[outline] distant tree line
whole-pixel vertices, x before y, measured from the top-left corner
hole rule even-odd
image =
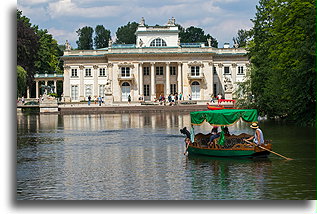
[[[78,40],[76,41],[77,45],[77,49],[83,50],[87,50],[98,49],[108,47],[109,40],[111,39],[111,31],[106,29],[103,25],[96,25],[95,31],[91,26],[86,26],[76,31],[78,36]],[[179,29],[179,35],[181,43],[191,43],[202,42],[207,45],[207,39],[211,39],[211,46],[218,48],[218,41],[209,34],[206,35],[203,30],[203,29],[192,26],[186,29],[179,25],[177,25]],[[139,25],[138,23],[134,22],[128,22],[127,24],[118,28],[116,32],[116,40],[112,43],[117,44],[136,44],[136,31]]]
[[[17,10],[17,97],[24,95],[25,91],[27,87],[31,87],[33,83],[34,75],[37,71],[42,72],[53,73],[54,71],[58,73],[62,73],[62,63],[60,63],[60,57],[63,53],[56,41],[52,36],[46,29],[39,29],[38,25],[33,25],[30,23],[30,19],[22,15],[22,11]]]
[[[271,117],[277,117],[282,118],[304,125],[315,125],[316,117],[316,51],[315,47],[316,37],[316,28],[315,24],[316,14],[316,6],[314,0],[288,0],[284,1],[260,0],[257,7],[257,11],[253,20],[254,26],[250,31],[240,31],[242,37],[246,36],[246,44],[251,63],[251,73],[247,80],[241,84],[240,91],[240,95],[243,94],[247,97],[254,95],[254,102],[242,102],[245,107],[250,107],[257,108],[261,114]],[[234,38],[237,42],[240,39]]]

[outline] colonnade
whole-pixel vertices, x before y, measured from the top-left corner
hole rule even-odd
[[[150,96],[153,101],[156,96],[156,74],[155,65],[159,65],[157,66],[164,64],[161,62],[156,63],[154,62],[150,62],[150,73]],[[171,93],[171,87],[170,89],[171,81],[171,72],[170,68],[173,64],[173,62],[164,62],[165,66],[165,86],[164,93],[167,95]],[[139,64],[139,91],[139,95],[143,97],[144,95],[144,67],[148,67],[147,63],[144,62]],[[177,71],[176,69],[177,76],[176,80],[177,88],[178,93],[182,92],[183,94],[183,86],[182,88],[183,83],[182,72],[183,74],[182,67],[182,63],[178,62],[177,63]]]

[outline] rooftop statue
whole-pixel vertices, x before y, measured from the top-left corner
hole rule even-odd
[[[139,25],[140,26],[145,26],[145,21],[144,17],[142,17],[140,22]]]
[[[71,47],[67,39],[65,45],[65,50],[69,51],[70,49],[71,51]]]

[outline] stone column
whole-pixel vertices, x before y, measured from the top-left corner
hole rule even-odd
[[[211,62],[208,63],[209,67],[209,70],[211,75],[210,80],[210,88],[209,90],[211,95],[215,95],[213,90],[214,80],[213,82],[214,78],[213,69],[214,64]],[[208,81],[207,82],[208,84]]]
[[[36,79],[35,83],[36,81],[36,98],[39,98],[39,90],[38,81]]]
[[[70,86],[71,88],[70,83],[70,66],[64,66],[64,73],[63,90],[63,96],[65,100],[65,102],[69,102],[70,100]]]
[[[151,78],[151,100],[155,101],[154,100],[155,96],[156,98],[155,78],[155,66],[154,68],[155,63],[153,61],[151,64],[151,72],[150,70]]]
[[[222,63],[218,63],[218,68],[217,70],[219,79],[218,90],[219,88],[218,93],[222,94],[224,93],[223,84],[224,84],[223,81],[224,73],[223,69],[223,65]]]
[[[79,75],[80,80],[79,91],[79,100],[83,100],[85,99],[84,94],[84,67],[85,66],[81,65],[79,67],[79,73],[80,77]]]
[[[54,80],[54,93],[57,93],[57,80]]]
[[[182,87],[183,83],[181,82],[183,82],[182,77],[182,64],[180,61],[178,64],[177,75],[178,89],[178,93],[183,93],[183,89]]]
[[[28,86],[27,89],[27,98],[30,98],[30,90]]]
[[[236,81],[236,75],[237,71],[236,73],[237,65],[236,63],[232,63],[232,71],[231,75],[232,79],[232,84],[235,85]]]
[[[144,76],[143,69],[143,63],[139,63],[139,72],[140,70],[139,75],[139,95],[143,97],[144,91],[144,85],[143,81],[144,83],[143,78],[144,80],[143,74]]]
[[[47,86],[48,85],[48,81],[46,79],[44,85]],[[44,95],[45,93],[48,94],[48,90],[46,88],[44,91]]]
[[[170,86],[170,62],[167,62],[166,65],[166,97],[171,93]]]
[[[94,80],[93,93],[93,97],[96,96],[98,96],[98,68],[100,68],[96,65],[94,65],[93,68],[93,76],[94,74],[93,78]]]

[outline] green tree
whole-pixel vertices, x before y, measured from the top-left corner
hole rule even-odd
[[[316,106],[315,82],[316,78],[315,67],[316,63],[315,42],[315,2],[312,0],[294,0],[280,1],[260,0],[256,15],[252,32],[253,39],[250,43],[250,55],[253,66],[251,70],[251,89],[255,96],[258,109],[263,113],[269,116],[278,116],[283,117],[301,124],[315,124]]]
[[[97,25],[95,29],[95,33],[94,42],[95,48],[98,49],[108,47],[108,43],[111,38],[111,34],[110,30],[104,29],[106,28],[102,25]]]
[[[27,73],[21,66],[17,66],[17,95],[18,97],[22,97],[25,92],[27,84]]]
[[[207,39],[211,38],[211,46],[216,48],[218,47],[218,43],[216,39],[214,38],[209,34],[205,35],[203,29],[195,27],[192,26],[186,29],[185,30],[182,26],[178,25],[179,29],[179,35],[181,43],[193,43],[202,42],[208,45]]]
[[[39,49],[39,37],[36,32],[36,31],[31,25],[28,18],[24,16],[22,16],[22,11],[17,10],[17,65],[19,65],[23,67],[27,72],[27,86],[31,86],[33,81],[34,75],[36,71],[35,63],[33,63],[37,60],[38,56],[37,53]]]
[[[134,22],[130,23],[129,21],[128,24],[123,26],[119,27],[116,32],[116,36],[117,38],[115,42],[117,44],[136,44],[136,35],[135,33],[138,27],[138,23]]]
[[[247,46],[247,42],[249,38],[250,40],[250,32],[246,30],[240,29],[239,31],[238,29],[237,37],[234,37],[233,39],[233,43],[238,45],[239,48],[245,48]]]
[[[59,73],[61,73],[61,69],[59,66],[60,62],[59,62],[61,54],[56,40],[54,39],[53,38],[51,34],[48,34],[48,32],[45,28],[44,30],[40,29],[36,26],[37,31],[37,35],[40,37],[39,42],[40,46],[38,52],[37,51],[38,58],[35,62],[35,66],[37,70],[38,71],[42,73],[45,72],[49,73],[53,73],[55,71]]]
[[[79,37],[77,41],[76,42],[79,50],[93,50],[93,37],[92,39],[93,33],[94,31],[92,27],[86,26],[82,28],[77,30],[76,33],[77,33]]]

